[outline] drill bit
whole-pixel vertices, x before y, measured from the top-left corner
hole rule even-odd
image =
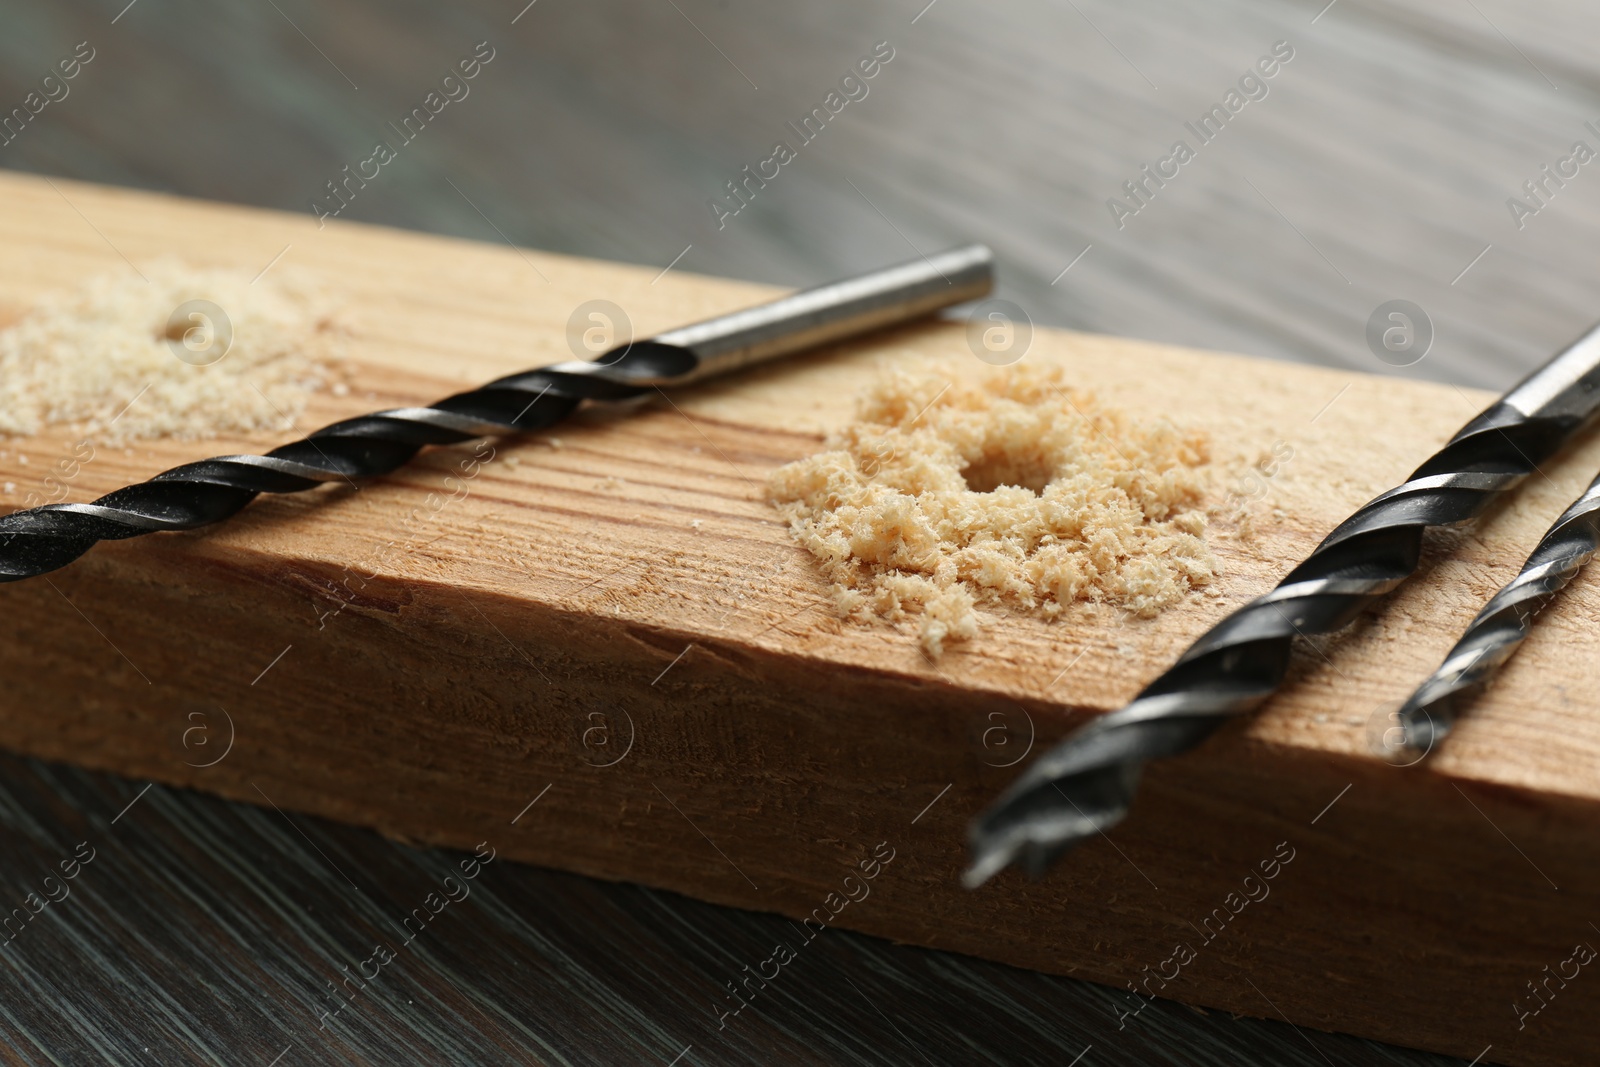
[[[1473,620],[1438,669],[1417,688],[1397,713],[1406,748],[1423,756],[1451,731],[1460,711],[1515,653],[1528,635],[1538,613],[1565,587],[1600,549],[1600,476],[1546,531],[1516,577],[1495,594]]]
[[[367,478],[392,472],[427,446],[456,444],[477,437],[542,430],[568,417],[585,402],[631,401],[664,387],[683,385],[984,296],[992,289],[992,252],[980,245],[970,245],[822,286],[616,348],[593,361],[567,361],[511,375],[428,406],[392,409],[339,421],[262,455],[227,455],[185,464],[87,503],[60,503],[14,512],[0,519],[0,582],[30,578],[67,565],[101,540],[121,539],[159,531],[192,529],[224,520],[239,512],[259,494],[300,492],[337,479]]]
[[[1144,764],[1153,759],[1177,755],[1196,747],[1227,720],[1251,712],[1277,690],[1288,672],[1294,637],[1337,631],[1402,583],[1418,567],[1424,529],[1468,522],[1552,455],[1600,411],[1600,326],[1594,327],[1469,422],[1399,486],[1372,499],[1338,527],[1272,591],[1248,603],[1214,625],[1128,705],[1089,722],[1039,758],[970,827],[973,861],[963,880],[973,888],[1016,860],[1037,877],[1071,847],[1121,821],[1128,813]]]

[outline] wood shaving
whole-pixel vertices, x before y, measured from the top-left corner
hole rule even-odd
[[[92,279],[76,290],[48,297],[0,334],[0,434],[31,435],[50,425],[73,424],[98,440],[113,442],[160,437],[202,438],[224,433],[287,429],[304,409],[307,396],[321,386],[337,356],[338,335],[328,320],[330,309],[310,281],[285,266],[253,282],[251,272],[189,266],[171,259],[143,266],[143,277],[128,270]],[[224,311],[232,342],[215,362],[197,365],[208,353],[179,358],[173,346],[183,344],[187,314],[170,326],[174,312],[189,301],[207,301]],[[196,333],[190,339],[198,345],[219,334]]]
[[[1066,385],[1062,370],[1015,366],[974,381],[951,374],[889,373],[860,399],[856,421],[827,440],[826,451],[776,470],[770,480],[771,495],[799,543],[819,561],[844,616],[917,622],[926,654],[938,658],[947,642],[970,640],[981,630],[980,607],[1007,607],[1050,619],[1078,600],[1110,603],[1150,618],[1213,579],[1215,562],[1203,538],[1207,518],[1201,504],[1210,449],[1205,435],[1166,422],[1139,423]]]

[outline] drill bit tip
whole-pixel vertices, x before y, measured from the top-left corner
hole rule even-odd
[[[1397,715],[1410,748],[1424,756],[1451,731],[1464,707],[1477,696],[1526,640],[1538,615],[1600,549],[1600,477],[1545,532],[1518,574],[1487,602],[1437,669],[1410,696]]]
[[[963,881],[976,887],[1013,861],[1037,875],[1073,846],[1119,823],[1129,812],[1144,763],[1193,749],[1229,719],[1250,712],[1277,690],[1288,674],[1294,639],[1340,630],[1418,570],[1424,529],[1468,522],[1557,450],[1600,404],[1600,389],[1559,357],[1549,365],[1560,371],[1562,388],[1543,392],[1519,386],[1509,397],[1539,395],[1550,411],[1530,403],[1531,411],[1502,400],[1473,419],[1401,485],[1375,497],[1333,530],[1278,586],[1217,622],[1127,706],[1088,723],[1041,757],[971,826],[973,861]],[[1600,377],[1600,346],[1584,353]],[[1413,715],[1417,743],[1433,743],[1421,733],[1424,720]],[[1580,403],[1589,405],[1582,418],[1566,410]]]

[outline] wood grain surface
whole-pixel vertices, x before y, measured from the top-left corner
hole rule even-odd
[[[0,83],[18,98],[77,39],[108,43],[64,103],[0,153],[5,165],[304,210],[307,199],[472,40],[508,41],[493,93],[486,80],[349,216],[665,266],[686,247],[683,268],[797,285],[879,261],[902,234],[924,248],[977,234],[1002,251],[1004,289],[1043,322],[1470,384],[1501,386],[1590,320],[1596,201],[1581,178],[1517,232],[1503,201],[1569,144],[1596,110],[1595,78],[1585,51],[1595,16],[1578,5],[1432,7],[1418,4],[1223,4],[1195,13],[1171,5],[969,8],[944,2],[924,13],[876,8],[561,7],[485,4],[462,6],[137,5],[80,3],[22,8],[0,38]],[[719,234],[702,203],[832,82],[844,65],[878,38],[909,42],[866,99],[753,207]],[[1107,224],[1103,201],[1238,77],[1244,65],[1278,37],[1295,41],[1298,58],[1171,190],[1119,233]],[[1417,368],[1389,372],[1368,355],[1360,331],[1371,308],[1394,295],[1418,299],[1434,316],[1440,344]],[[1221,1035],[1198,1029],[1179,1039],[1202,1055],[1283,1063],[1285,1054],[1246,1050],[1241,1023]],[[1404,1062],[1405,1053],[1327,1045],[1340,1062]],[[1071,1018],[1070,983],[1051,982],[1055,1012]],[[1138,1049],[1143,1036],[1123,1031],[1117,1049]],[[1563,1026],[1557,1003],[1537,1025]],[[719,49],[762,86],[754,91]]]
[[[1157,1001],[1140,1013],[1136,1030],[1117,1031],[1115,993],[1099,986],[830,930],[790,966],[765,1002],[719,1029],[713,1009],[727,1005],[724,986],[793,929],[780,917],[722,908],[644,887],[616,885],[497,860],[324,1029],[328,984],[342,985],[379,943],[398,943],[400,920],[473,854],[411,848],[338,824],[1,755],[0,824],[8,894],[20,898],[85,841],[95,852],[69,889],[0,953],[5,1063],[317,1064],[476,1063],[602,1064],[665,1063],[938,1064],[1098,1063],[1122,1067],[1229,1067],[1242,1061],[1308,1067],[1328,1062],[1444,1066],[1455,1061],[1437,1056]]]

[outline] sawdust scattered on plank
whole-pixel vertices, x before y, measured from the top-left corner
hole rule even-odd
[[[825,451],[781,468],[772,475],[770,493],[798,540],[820,563],[843,615],[862,620],[875,617],[917,625],[925,652],[937,658],[947,643],[977,637],[985,607],[1017,610],[1052,618],[1079,600],[1108,603],[1151,618],[1213,579],[1215,562],[1203,538],[1207,519],[1201,502],[1210,450],[1205,436],[1163,420],[1142,423],[1069,387],[1060,369],[1019,365],[973,380],[957,374],[890,372],[859,400],[856,421],[827,440]]]
[[[259,279],[251,272],[191,266],[171,259],[143,265],[141,274],[126,270],[90,279],[77,289],[48,296],[0,334],[0,435],[32,435],[51,425],[71,425],[93,440],[114,443],[158,437],[203,438],[225,433],[288,429],[303,410],[308,396],[326,382],[340,355],[340,333],[331,320],[333,308],[318,292],[314,280],[282,265]]]

